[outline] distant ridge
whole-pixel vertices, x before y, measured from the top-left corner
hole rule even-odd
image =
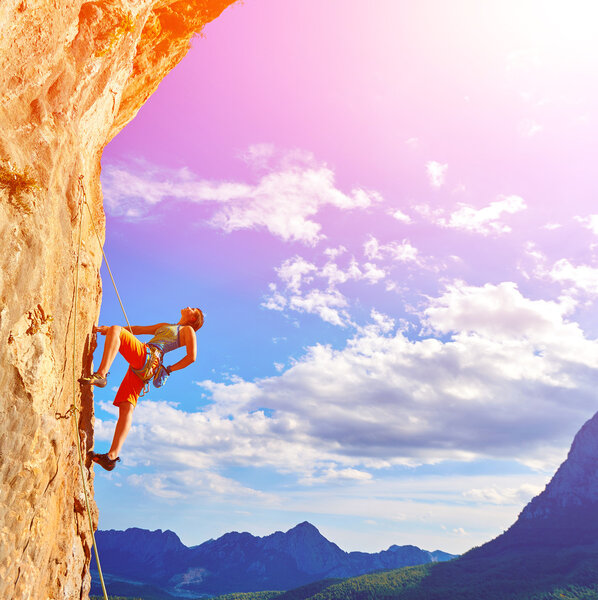
[[[346,552],[328,540],[310,522],[303,522],[283,533],[279,531],[264,537],[257,537],[247,533],[231,532],[188,549],[173,531],[151,531],[135,528],[124,531],[98,531],[95,536],[102,551],[102,568],[111,580],[111,595],[130,594],[135,585],[153,586],[158,599],[160,591],[175,596],[192,598],[199,595],[271,589],[287,590],[327,578],[345,578],[376,571],[452,559],[454,555],[439,551],[429,552],[413,546],[392,546],[387,550],[378,553]],[[97,593],[95,584],[91,592]]]
[[[515,523],[500,536],[452,561],[383,571],[340,580],[325,580],[280,594],[268,594],[268,600],[407,600],[598,600],[598,413],[580,429],[574,439],[569,454],[543,492],[537,496],[523,509]],[[233,600],[266,600],[250,595],[236,596]]]
[[[511,551],[556,550],[595,544],[598,540],[598,412],[594,417],[586,422],[575,436],[566,460],[561,465],[542,493],[532,499],[520,514],[517,520],[506,532],[484,545],[471,551],[467,555],[476,556],[493,556]]]

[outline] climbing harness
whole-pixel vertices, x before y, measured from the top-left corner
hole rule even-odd
[[[150,381],[160,373],[160,369],[163,368],[162,362],[163,354],[161,350],[155,346],[151,345],[146,345],[146,358],[143,366],[139,369],[130,368],[144,383],[144,386],[139,396],[141,398],[150,390]]]
[[[142,367],[138,369],[130,368],[144,383],[144,387],[140,394],[140,398],[150,390],[150,382],[153,378],[153,385],[158,388],[164,385],[170,373],[163,365],[164,353],[180,346],[179,339],[179,333],[180,327],[177,326],[176,333],[176,343],[172,336],[174,333],[171,326],[164,326],[156,331],[154,337],[146,346],[146,356],[145,361]]]

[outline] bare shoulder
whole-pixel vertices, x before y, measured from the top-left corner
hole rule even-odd
[[[185,338],[194,337],[195,335],[195,330],[189,325],[182,325],[179,332],[181,337]]]

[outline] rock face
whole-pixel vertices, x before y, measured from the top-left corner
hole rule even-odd
[[[94,340],[89,336],[101,302],[100,248],[91,223],[90,214],[103,244],[104,218],[99,178],[101,153],[106,144],[129,122],[162,79],[188,51],[191,36],[235,0],[13,0],[1,0],[0,7],[0,277],[0,545],[0,599],[70,599],[87,597],[89,588],[90,530],[85,511],[73,420],[62,417],[74,402],[83,409],[75,418],[85,440],[83,451],[93,445],[93,398],[72,385],[73,373],[90,372]],[[74,290],[80,224],[82,233],[79,286]],[[93,495],[93,474],[86,468],[84,477]],[[97,523],[97,509],[92,499],[93,520]],[[82,203],[84,188],[90,212]]]
[[[585,423],[575,437],[567,457],[543,492],[531,500],[521,513],[517,521],[502,535],[467,555],[492,555],[514,550],[552,549],[557,550],[595,544],[598,539],[598,413]]]
[[[151,531],[137,529],[98,532],[98,543],[108,557],[103,563],[103,570],[111,576],[111,586],[115,593],[127,594],[132,582],[153,586],[156,594],[188,595],[213,594],[271,589],[289,589],[327,578],[344,578],[380,570],[453,559],[454,555],[441,552],[428,552],[413,546],[391,546],[388,550],[372,554],[361,552],[345,552],[328,540],[310,523],[304,522],[285,532],[278,532],[265,537],[256,537],[248,533],[233,532],[191,548],[184,546],[173,532]],[[124,584],[119,588],[118,577]]]

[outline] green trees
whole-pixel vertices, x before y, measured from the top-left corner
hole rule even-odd
[[[598,600],[598,545],[577,547],[559,551],[550,550],[514,553],[490,557],[464,556],[451,562],[430,564],[370,574],[343,580],[325,580],[285,592],[266,592],[267,596],[255,594],[235,594],[222,597],[215,600],[465,600]]]

